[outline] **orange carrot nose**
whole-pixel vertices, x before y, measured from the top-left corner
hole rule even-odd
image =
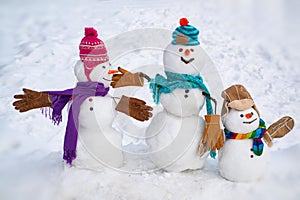
[[[110,70],[109,69],[108,74],[114,74],[120,72],[117,70]]]
[[[190,54],[190,50],[188,49],[187,48],[184,52],[185,56],[189,56]]]
[[[251,118],[253,114],[252,113],[248,113],[244,116],[248,119]]]

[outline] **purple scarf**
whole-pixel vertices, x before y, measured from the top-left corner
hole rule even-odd
[[[53,120],[54,124],[59,124],[62,120],[62,116],[61,112],[67,103],[72,99],[73,101],[69,110],[67,124],[64,141],[64,152],[63,159],[67,161],[67,163],[72,164],[72,162],[76,157],[76,150],[78,135],[78,118],[80,110],[81,105],[85,99],[91,96],[106,96],[109,90],[109,87],[105,88],[103,83],[95,82],[78,82],[74,89],[69,89],[62,91],[44,91],[51,96],[52,104],[52,109],[49,117]]]

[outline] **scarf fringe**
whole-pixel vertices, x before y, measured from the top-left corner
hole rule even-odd
[[[59,125],[62,121],[62,115],[57,115],[53,114],[53,109],[50,107],[44,107],[40,109],[43,116],[44,115],[47,118],[51,119],[54,125]]]
[[[67,164],[70,164],[71,165],[73,160],[76,158],[76,150],[64,150],[64,152],[63,159],[66,160]]]

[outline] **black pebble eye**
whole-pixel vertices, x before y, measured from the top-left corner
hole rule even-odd
[[[101,67],[104,69],[107,67],[103,66]]]
[[[244,115],[242,114],[240,114],[240,117],[244,117]]]
[[[190,49],[191,52],[194,52],[194,49]]]
[[[251,112],[251,115],[253,115],[253,112]]]
[[[182,52],[184,50],[181,48],[179,48],[179,52]]]

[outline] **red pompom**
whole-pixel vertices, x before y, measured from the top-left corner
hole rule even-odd
[[[88,27],[90,28],[85,28],[85,36],[92,36],[97,37],[98,35],[97,31],[92,27]]]
[[[187,19],[188,18],[181,18],[179,22],[181,26],[187,26],[189,22]]]

